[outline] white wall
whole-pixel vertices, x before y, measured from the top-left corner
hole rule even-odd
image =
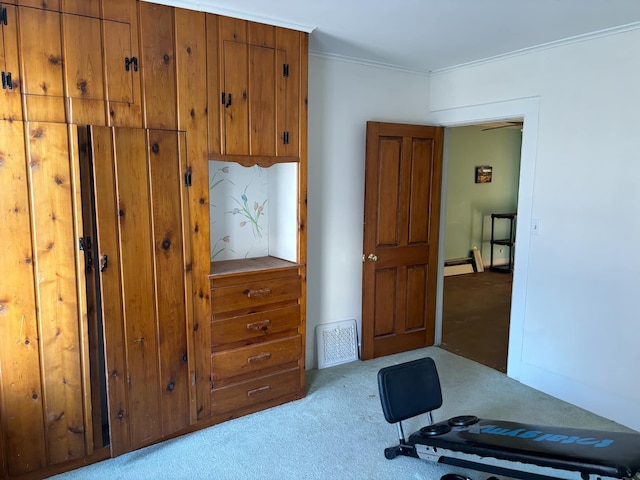
[[[308,232],[307,369],[317,366],[315,325],[355,318],[361,332],[363,206],[364,202],[364,169],[366,124],[367,120],[416,123],[425,123],[428,113],[428,97],[429,81],[427,76],[325,58],[311,55],[309,69],[309,131]]]
[[[630,30],[487,63],[440,72],[431,76],[431,119],[445,124],[463,123],[479,116],[492,116],[512,106],[528,109],[523,138],[523,169],[520,195],[509,364],[509,374],[532,386],[640,431],[640,383],[637,376],[640,363],[640,315],[638,311],[639,244],[640,234],[640,134],[640,30]],[[541,220],[540,236],[531,236],[530,223],[522,218]]]

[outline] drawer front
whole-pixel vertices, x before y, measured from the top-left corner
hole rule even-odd
[[[297,299],[301,296],[301,276],[290,276],[292,277],[280,278],[266,281],[252,282],[212,289],[211,294],[211,308],[212,314],[256,307],[278,302]]]
[[[261,377],[225,387],[212,390],[211,395],[211,400],[212,412],[217,413],[230,411],[271,400],[300,390],[300,369],[297,367],[290,370],[284,371]]]
[[[297,360],[301,357],[301,335],[291,337],[220,352],[212,354],[212,377],[214,381],[257,371],[266,368]]]
[[[297,328],[300,324],[300,306],[297,305],[289,307],[281,308],[253,314],[245,315],[219,320],[213,321],[211,327],[211,337],[212,345],[216,346],[250,339]]]

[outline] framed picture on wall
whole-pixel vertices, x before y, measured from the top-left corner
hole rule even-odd
[[[492,166],[477,166],[475,169],[475,183],[490,183],[492,180]]]

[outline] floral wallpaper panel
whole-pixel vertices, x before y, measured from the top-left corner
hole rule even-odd
[[[268,170],[258,166],[244,167],[235,163],[215,161],[209,161],[211,252],[211,261],[259,257],[269,255],[269,233]]]

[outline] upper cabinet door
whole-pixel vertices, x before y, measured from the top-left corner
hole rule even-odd
[[[7,24],[0,23],[0,67],[2,75],[2,91],[0,105],[0,118],[4,120],[22,120],[22,108],[20,94],[20,77],[18,57],[17,36],[16,6],[0,3],[0,9],[7,18]]]
[[[166,129],[173,130],[177,129],[177,97],[174,22],[174,13],[171,7],[144,2],[140,2],[140,22],[142,54],[142,60],[144,71],[144,82],[143,89],[144,93],[145,127],[150,128]]]
[[[224,89],[221,95],[221,102],[223,106],[223,152],[230,155],[246,155],[250,153],[249,144],[248,116],[247,53],[247,44],[229,41],[223,41],[224,78],[223,83]]]
[[[65,94],[63,69],[64,61],[62,50],[60,13],[55,11],[23,7],[18,7],[19,47],[23,92],[26,96],[26,114],[28,119],[56,122],[65,122],[64,96]]]
[[[131,35],[131,26],[127,23],[71,14],[63,14],[62,19],[65,56],[65,77],[69,102],[68,122],[78,124],[106,125],[106,102],[134,104],[137,99],[134,95],[134,77],[139,75],[139,60],[132,54]]]
[[[104,70],[102,60],[101,19],[71,14],[62,14],[64,49],[64,68],[66,84],[66,95],[69,99],[68,121],[72,123],[105,125],[105,99]]]
[[[220,16],[218,25],[219,35],[220,95],[220,159],[241,160],[237,157],[251,157],[259,162],[295,161],[299,159],[298,137],[299,129],[300,33],[293,31]],[[211,152],[217,157],[217,147],[212,145]]]

